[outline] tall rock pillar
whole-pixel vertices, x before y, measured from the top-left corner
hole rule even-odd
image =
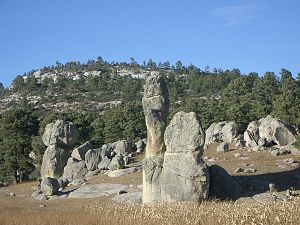
[[[145,86],[144,95],[143,99],[142,99],[145,118],[147,129],[147,140],[146,153],[145,158],[143,162],[143,203],[152,202],[157,202],[161,201],[161,197],[160,176],[162,172],[165,148],[164,139],[164,133],[166,128],[167,122],[167,118],[169,107],[169,95],[166,82],[161,76],[157,75],[152,75],[147,78]]]

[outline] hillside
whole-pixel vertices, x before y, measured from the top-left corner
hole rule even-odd
[[[169,121],[177,111],[193,111],[199,114],[202,127],[206,130],[213,122],[226,121],[236,121],[242,133],[250,121],[257,120],[270,114],[299,129],[300,125],[300,78],[294,79],[292,74],[286,69],[282,69],[278,76],[273,72],[267,72],[261,77],[257,73],[243,74],[237,69],[229,70],[215,69],[211,71],[207,68],[202,70],[192,65],[184,66],[179,60],[174,66],[167,62],[156,63],[151,60],[140,65],[132,58],[130,63],[106,62],[99,56],[96,60],[90,60],[86,63],[74,62],[63,64],[57,62],[55,66],[41,68],[40,70],[27,72],[22,76],[17,76],[8,89],[0,88],[1,127],[0,132],[0,161],[2,166],[0,170],[0,181],[10,181],[13,171],[7,171],[5,166],[15,160],[19,161],[19,154],[24,158],[18,163],[30,178],[35,178],[38,173],[30,175],[32,171],[31,166],[27,165],[29,152],[33,151],[37,156],[35,164],[40,165],[45,148],[41,140],[45,125],[59,119],[71,121],[80,129],[80,143],[90,140],[95,147],[123,139],[127,139],[133,142],[146,136],[145,124],[141,101],[143,93],[144,78],[152,73],[161,74],[165,79],[169,88],[170,104]],[[17,155],[11,152],[11,146],[15,146],[19,142],[22,148],[16,149]],[[13,154],[14,160],[6,158],[8,154]],[[25,165],[21,164],[25,161]]]

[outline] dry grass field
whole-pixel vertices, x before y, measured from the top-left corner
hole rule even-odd
[[[235,204],[232,202],[207,201],[199,205],[183,204],[165,205],[134,205],[116,204],[112,202],[110,197],[103,197],[91,199],[60,199],[44,201],[36,201],[30,196],[36,183],[31,182],[0,189],[0,225],[102,225],[136,225],[151,225],[168,224],[173,225],[196,224],[205,224],[209,225],[220,224],[258,224],[274,225],[291,224],[300,225],[300,198],[296,197],[290,201],[276,203],[269,205],[254,203]],[[284,187],[293,187],[299,191],[299,182],[294,180],[295,173],[299,173],[298,169],[286,165],[286,168],[278,166],[278,162],[282,161],[287,158],[293,157],[296,161],[300,161],[299,156],[294,156],[290,155],[274,157],[267,152],[259,153],[251,153],[234,150],[227,153],[215,153],[215,146],[211,146],[205,153],[205,156],[217,159],[213,162],[207,162],[210,164],[217,164],[222,166],[232,175],[240,177],[250,177],[254,179],[263,179],[275,183],[280,187],[280,191],[285,191]],[[101,183],[141,184],[142,177],[141,173],[135,173],[117,178],[110,178],[104,175],[100,175],[88,180],[88,184]],[[235,168],[246,164],[250,164],[258,170],[255,174],[247,174],[243,173],[235,174],[233,172]],[[238,152],[244,154],[246,158],[240,159],[233,156]],[[16,196],[9,196],[10,191],[16,193]],[[42,205],[46,207],[39,207]]]

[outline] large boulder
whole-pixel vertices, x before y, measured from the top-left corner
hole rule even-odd
[[[221,167],[217,165],[213,165],[209,167],[210,177],[210,189],[209,193],[211,198],[215,198],[225,200],[231,199],[229,200],[235,200],[240,196],[241,188],[240,184],[231,176],[228,174],[226,170]]]
[[[232,121],[228,122],[226,121],[222,121],[222,122],[210,124],[212,125],[206,130],[205,135],[205,146],[206,146],[213,143],[220,142],[231,142],[237,137],[239,132],[239,128],[237,124],[236,123]]]
[[[266,138],[268,142],[275,142],[277,145],[282,146],[295,144],[296,140],[295,136],[296,132],[294,128],[285,124],[281,121],[276,119],[269,115],[268,116],[260,121],[261,123],[259,127],[259,133],[261,138]]]
[[[60,187],[58,180],[54,178],[46,177],[42,179],[40,189],[41,187],[41,190],[45,196],[50,196],[55,195],[58,191]]]
[[[42,137],[43,142],[46,146],[55,145],[62,147],[73,147],[78,141],[79,136],[79,132],[75,125],[74,124],[70,122],[66,122],[62,120],[58,120],[54,123],[51,123],[47,125],[46,126],[45,131]]]
[[[68,164],[65,166],[63,175],[62,179],[64,180],[68,180],[70,182],[76,180],[81,180],[85,178],[85,176],[88,172],[88,170],[84,161],[78,161],[75,159],[71,157],[68,161]]]
[[[116,154],[124,156],[129,154],[129,153],[133,152],[133,146],[131,142],[126,140],[122,140],[115,142],[111,144],[109,144],[112,148],[113,150]]]
[[[196,114],[192,112],[190,113],[178,112],[171,121],[165,132],[164,138],[166,146],[166,150],[163,164],[163,168],[161,176],[161,200],[167,202],[177,202],[186,201],[199,203],[203,200],[208,198],[209,188],[209,179],[210,179],[208,167],[201,158],[203,152],[204,136],[203,132]]]
[[[115,170],[122,169],[125,167],[125,162],[122,156],[120,155],[118,155],[113,158],[112,159],[109,165],[108,164],[108,168],[111,170]]]
[[[296,131],[293,127],[285,124],[281,121],[269,115],[265,118],[263,118],[258,121],[253,121],[249,124],[247,129],[244,134],[244,138],[246,142],[246,146],[249,147],[265,146],[276,145],[282,146],[291,145],[295,143],[296,139],[295,137]]]
[[[48,177],[59,178],[63,173],[64,167],[66,166],[69,156],[70,158],[71,153],[70,149],[64,149],[55,145],[50,145],[46,150],[43,156],[43,159],[41,167],[41,177]]]
[[[73,150],[71,156],[76,159],[80,161],[81,160],[85,160],[85,156],[88,150],[92,149],[92,144],[88,141],[86,142]]]
[[[144,92],[144,96],[142,100],[147,130],[147,138],[146,153],[145,158],[143,161],[143,203],[152,202],[156,202],[161,200],[160,195],[160,176],[162,169],[163,155],[165,151],[164,137],[164,133],[167,123],[167,119],[169,107],[169,95],[166,83],[162,76],[156,75],[154,74],[149,76],[146,80]]]
[[[92,171],[97,169],[99,164],[101,161],[101,149],[91,149],[87,151],[85,155],[85,160],[86,166],[89,171]]]

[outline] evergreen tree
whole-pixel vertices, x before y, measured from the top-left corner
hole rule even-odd
[[[22,109],[12,109],[4,113],[0,121],[1,126],[0,129],[0,138],[1,142],[0,147],[0,155],[1,159],[0,170],[0,178],[3,181],[12,181],[18,183],[27,178],[33,169],[33,167],[29,160],[28,155],[31,150],[31,140],[32,136],[37,134],[38,127],[38,123],[37,118],[32,116],[32,112],[26,109]]]

